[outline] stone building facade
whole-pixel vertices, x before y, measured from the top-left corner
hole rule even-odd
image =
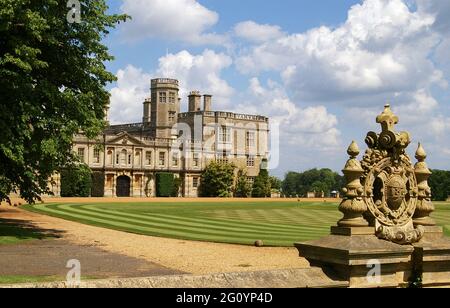
[[[181,180],[180,197],[197,197],[202,172],[211,160],[227,161],[246,171],[250,182],[258,175],[262,162],[268,157],[269,118],[263,116],[239,114],[212,110],[212,95],[202,95],[197,91],[191,92],[188,98],[188,112],[181,112],[181,99],[179,95],[179,84],[175,79],[151,79],[151,95],[143,104],[143,119],[141,123],[137,123],[109,126],[100,137],[92,141],[82,135],[75,136],[73,148],[80,158],[85,163],[95,172],[104,174],[105,181],[104,197],[156,197],[156,173],[172,173]],[[57,196],[60,192],[59,177],[55,175],[52,189]]]

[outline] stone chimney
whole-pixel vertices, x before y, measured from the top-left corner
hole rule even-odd
[[[146,98],[143,104],[143,121],[144,125],[149,125],[151,121],[151,98]]]
[[[204,97],[204,111],[207,112],[212,111],[212,95],[209,95],[205,94]]]
[[[201,111],[201,96],[199,91],[192,91],[188,97],[189,99],[189,112],[196,112]]]

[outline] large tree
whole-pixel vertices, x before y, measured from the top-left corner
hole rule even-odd
[[[200,195],[202,197],[232,197],[234,188],[233,186],[234,182],[234,175],[235,165],[228,163],[211,161],[208,165],[204,171],[201,178]]]
[[[268,171],[264,169],[261,169],[259,174],[255,179],[253,186],[252,193],[252,197],[257,198],[264,198],[271,197],[271,182]]]
[[[252,191],[252,187],[248,180],[246,172],[243,170],[239,170],[237,176],[236,185],[234,193],[235,198],[247,198],[251,196]]]
[[[115,76],[105,69],[105,62],[113,59],[101,41],[116,24],[127,19],[126,15],[107,15],[108,8],[104,0],[80,0],[81,8],[81,17],[79,23],[68,18],[67,1],[51,0],[0,0],[0,201],[7,199],[10,192],[20,192],[21,196],[29,202],[39,200],[41,194],[48,193],[47,184],[48,178],[57,170],[74,160],[71,150],[72,139],[74,134],[81,131],[91,138],[99,134],[105,125],[103,117],[110,97],[104,86],[115,80]]]

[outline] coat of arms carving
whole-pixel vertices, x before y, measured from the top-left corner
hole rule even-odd
[[[382,114],[377,117],[377,122],[381,125],[382,129],[381,133],[369,132],[365,141],[368,147],[362,161],[358,161],[359,148],[354,141],[347,150],[350,157],[344,170],[348,185],[344,189],[345,197],[340,206],[340,210],[344,213],[344,218],[337,224],[341,227],[358,227],[371,226],[375,228],[376,235],[380,238],[399,244],[408,244],[420,241],[426,231],[423,226],[434,225],[434,221],[428,216],[434,209],[431,200],[431,191],[426,180],[431,174],[425,162],[426,154],[420,144],[415,157],[420,161],[414,166],[406,151],[411,142],[411,138],[409,132],[395,132],[395,126],[400,120],[393,112],[388,104]]]

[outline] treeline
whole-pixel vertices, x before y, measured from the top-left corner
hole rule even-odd
[[[282,183],[282,194],[286,197],[307,197],[308,192],[324,193],[325,197],[330,197],[332,192],[335,191],[340,192],[345,185],[345,180],[343,176],[329,169],[314,169],[303,172],[288,172],[285,177]]]
[[[431,187],[432,191],[433,201],[446,201],[450,196],[450,171],[436,170],[432,170],[432,174],[433,173],[429,179],[429,186]]]

